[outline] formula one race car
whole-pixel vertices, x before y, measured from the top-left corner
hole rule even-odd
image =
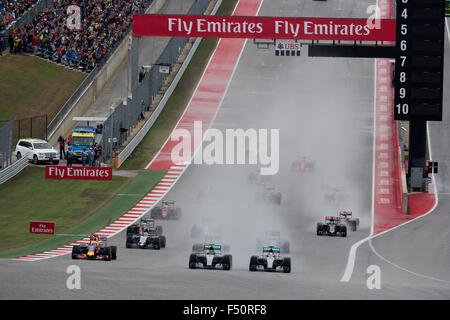
[[[324,223],[319,222],[317,223],[316,232],[318,236],[324,235],[333,236],[337,236],[346,237],[347,235],[347,229],[346,225],[341,223],[341,218],[339,217],[332,217],[328,216],[325,218],[326,222]]]
[[[169,201],[163,200],[159,206],[155,206],[151,211],[151,217],[157,219],[176,219],[180,218],[181,214],[181,208],[177,207],[175,207],[175,202],[173,201]]]
[[[285,273],[291,273],[291,261],[290,257],[282,257],[280,254],[280,249],[272,246],[264,247],[262,255],[255,255],[250,258],[249,271],[281,271]]]
[[[107,236],[99,236],[94,234],[90,236],[90,240],[88,244],[74,245],[72,249],[72,259],[102,260],[110,261],[111,260],[116,260],[117,256],[117,246],[107,246]]]
[[[269,231],[266,231],[263,237],[256,240],[256,247],[257,251],[261,251],[264,247],[269,246],[280,248],[281,252],[284,253],[289,253],[290,251],[290,244],[289,240],[283,239],[281,238],[280,233],[279,231],[267,230]]]
[[[353,219],[352,216],[352,212],[350,211],[340,211],[339,214],[339,216],[342,222],[346,223],[350,227],[352,231],[356,231],[358,226],[359,226],[359,218]]]
[[[263,191],[258,191],[255,196],[256,200],[262,200],[269,203],[280,205],[282,197],[281,192],[279,192],[275,191],[275,187],[271,186],[265,186]]]
[[[302,157],[298,160],[296,160],[292,162],[291,169],[294,171],[313,171],[315,163],[305,157]]]
[[[258,169],[254,171],[249,173],[248,178],[248,180],[249,184],[260,185],[264,185],[272,182],[272,176],[270,175],[263,175],[260,173],[260,169]]]
[[[127,229],[126,248],[131,248],[135,247],[142,248],[151,248],[158,249],[165,248],[166,244],[166,237],[162,233],[162,226],[156,226],[154,219],[142,218],[138,224],[134,224],[128,227]]]
[[[192,269],[200,268],[203,269],[215,269],[230,270],[232,266],[232,254],[222,254],[222,245],[212,244],[205,244],[202,251],[192,252],[189,259],[189,268]]]

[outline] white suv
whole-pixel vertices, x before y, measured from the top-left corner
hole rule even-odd
[[[20,139],[16,146],[16,151],[15,151],[17,159],[19,159],[25,156],[35,164],[37,164],[40,162],[51,162],[55,165],[59,163],[59,152],[54,149],[47,141],[39,139]]]

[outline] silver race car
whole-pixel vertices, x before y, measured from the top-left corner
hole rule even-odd
[[[127,229],[126,248],[149,248],[158,249],[165,248],[166,244],[166,237],[162,233],[162,226],[156,226],[154,219],[142,218],[138,224],[134,224],[128,227]]]
[[[264,247],[262,255],[255,255],[250,258],[249,271],[277,271],[287,273],[291,273],[291,261],[290,257],[282,257],[280,252],[280,248],[273,247],[272,245],[268,247]]]
[[[198,268],[202,269],[213,269],[230,270],[232,266],[232,254],[222,254],[222,245],[212,244],[205,244],[202,251],[198,251],[191,253],[189,260],[189,269],[196,269]]]
[[[262,237],[257,238],[256,243],[256,249],[257,251],[261,251],[264,247],[271,246],[275,247],[280,248],[282,254],[283,253],[289,253],[290,251],[290,244],[289,240],[281,238],[281,234],[279,231],[271,230],[267,230]]]

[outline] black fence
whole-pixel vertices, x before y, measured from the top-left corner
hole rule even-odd
[[[0,124],[0,170],[8,166],[12,163],[12,152],[14,151],[13,142],[13,133],[14,119],[13,119]]]
[[[12,141],[13,145],[17,144],[17,140],[24,138],[31,138],[47,140],[48,134],[47,136],[48,115],[42,115],[38,116],[21,119],[16,120],[4,121],[0,120],[0,124],[12,122]]]

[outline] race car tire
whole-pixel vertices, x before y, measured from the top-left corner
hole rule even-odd
[[[166,246],[166,237],[162,235],[161,237],[160,235],[160,244],[161,248],[165,248]]]
[[[191,254],[189,260],[189,269],[194,269],[196,268],[197,258],[196,254]]]
[[[76,255],[79,254],[81,254],[80,246],[78,245],[74,245],[72,248],[72,259],[78,259]]]
[[[347,230],[346,226],[341,226],[341,231],[340,229],[341,234],[341,237],[346,237],[347,235]]]
[[[323,234],[323,224],[319,222],[320,223],[317,223],[316,229],[316,233],[319,237],[320,236]]]
[[[133,226],[128,226],[127,229],[127,236],[129,235],[133,235],[138,233],[139,231],[139,226],[135,225],[131,225]]]
[[[104,251],[105,256],[104,260],[109,261],[111,261],[112,256],[112,252],[111,247],[106,247]]]
[[[111,248],[111,258],[112,260],[116,260],[117,258],[117,248],[118,247],[114,246],[109,247]]]
[[[356,221],[356,225],[359,226],[360,220],[359,222],[359,218],[356,218],[355,221]]]
[[[224,255],[222,263],[223,265],[223,270],[230,270],[232,266],[232,256],[230,255]]]
[[[357,225],[356,221],[352,220],[354,221],[350,221],[350,226],[352,231],[356,231],[357,229]]]
[[[154,245],[154,249],[159,250],[161,249],[161,239],[162,238],[158,237],[155,242]]]
[[[250,261],[249,267],[249,271],[256,271],[257,267],[257,256],[251,256]]]
[[[126,244],[126,248],[132,248],[132,243],[130,240],[129,242],[127,238]]]
[[[203,250],[203,245],[199,243],[194,243],[196,244],[193,244],[192,248],[192,252],[199,252]]]
[[[285,257],[283,260],[283,272],[286,273],[290,273],[291,271],[291,258],[289,257]]]

